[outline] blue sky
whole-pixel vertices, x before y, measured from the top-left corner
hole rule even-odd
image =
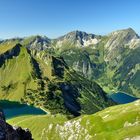
[[[62,35],[68,32],[75,30],[80,30],[85,31],[90,33],[101,34],[106,34],[110,32],[115,30],[120,29],[131,27],[140,35],[140,0],[0,0],[0,38],[8,38],[15,37],[19,36],[20,37],[38,34],[45,35],[51,38],[54,38]]]

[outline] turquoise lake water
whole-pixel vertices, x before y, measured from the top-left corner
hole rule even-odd
[[[131,96],[125,93],[119,92],[118,93],[114,93],[109,96],[112,100],[119,104],[124,104],[132,102],[138,99],[138,98]]]
[[[18,103],[18,102],[9,101],[3,100],[5,101],[0,101],[0,107],[3,109],[6,119],[8,119],[19,116],[26,115],[43,115],[47,114],[47,113],[39,108],[32,106],[27,105]]]

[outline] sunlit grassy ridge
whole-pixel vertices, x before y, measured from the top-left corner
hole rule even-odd
[[[66,122],[66,118],[62,116],[48,116],[24,117],[20,117],[9,120],[7,121],[12,124],[16,124],[23,127],[27,127],[30,128],[35,139],[40,140],[53,140],[57,138],[57,140],[67,140],[65,139],[81,140],[85,139],[90,140],[123,140],[126,138],[131,138],[135,137],[140,136],[140,100],[139,100],[132,103],[124,105],[119,105],[105,109],[105,110],[99,112],[92,115],[84,115],[72,120]]]
[[[140,111],[139,104],[140,106],[140,101],[136,101],[136,102],[130,104],[117,106],[109,108],[95,114],[86,116],[82,116],[77,119],[66,122],[62,125],[57,125],[53,127],[49,130],[51,131],[46,132],[46,137],[50,138],[48,139],[52,139],[57,136],[60,140],[62,139],[66,139],[71,138],[77,140],[87,139],[92,140],[92,139],[99,140],[104,140],[102,139],[109,140],[122,140],[126,138],[130,138],[138,136],[140,136]]]
[[[6,60],[5,62],[0,69],[0,74],[1,78],[0,83],[0,98],[2,99],[19,100],[24,96],[24,94],[26,86],[28,86],[28,88],[34,88],[35,84],[35,83],[32,78],[31,73],[33,68],[32,68],[30,55],[27,52],[26,48],[22,47],[20,47],[20,51],[18,56],[16,56],[11,59]]]
[[[12,49],[18,42],[18,40],[11,40],[4,42],[0,43],[0,54],[2,54],[6,52],[8,50]]]
[[[65,122],[66,120],[67,122],[67,118],[64,116],[57,114],[59,115],[53,116],[55,115],[45,115],[27,116],[18,117],[8,120],[9,123],[13,125],[16,125],[21,126],[25,128],[29,128],[31,131],[34,139],[37,140],[45,140],[46,138],[44,137],[44,133],[46,132],[50,125],[51,124],[60,124]]]
[[[30,49],[18,43],[14,46],[1,55],[0,60],[1,58],[0,73],[1,77],[0,84],[0,99],[6,99],[11,100],[20,101],[24,103],[41,107],[45,108],[49,110],[54,114],[59,113],[68,114],[68,115],[72,114],[76,116],[82,114],[90,114],[96,112],[114,104],[106,96],[106,94],[99,85],[95,82],[87,79],[78,73],[68,66],[63,57],[59,56],[59,57],[55,54],[50,54],[49,50],[43,51],[38,51],[34,49]],[[32,39],[27,40],[27,44],[32,40]]]

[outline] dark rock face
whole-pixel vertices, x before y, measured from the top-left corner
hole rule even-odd
[[[75,116],[79,116],[81,114],[79,113],[81,109],[80,105],[77,100],[77,99],[80,95],[80,93],[79,93],[77,88],[74,87],[74,85],[66,83],[61,83],[60,86],[60,88],[63,94],[65,108],[66,107],[69,111],[70,112]]]
[[[62,57],[58,57],[56,58],[52,56],[52,69],[53,67],[52,72],[53,77],[54,75],[60,78],[63,78],[64,74],[65,67],[67,69],[69,69],[67,65]]]
[[[14,127],[12,126],[7,123],[6,123],[4,115],[2,110],[0,108],[0,140],[33,140],[32,137],[32,135],[28,129],[25,129],[25,130],[20,127]]]

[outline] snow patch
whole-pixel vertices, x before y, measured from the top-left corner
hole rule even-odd
[[[85,40],[83,39],[84,44],[83,42],[84,45],[82,46],[86,46],[85,47],[90,45],[94,45],[98,43],[100,41],[96,38],[92,39],[92,38],[88,40]]]

